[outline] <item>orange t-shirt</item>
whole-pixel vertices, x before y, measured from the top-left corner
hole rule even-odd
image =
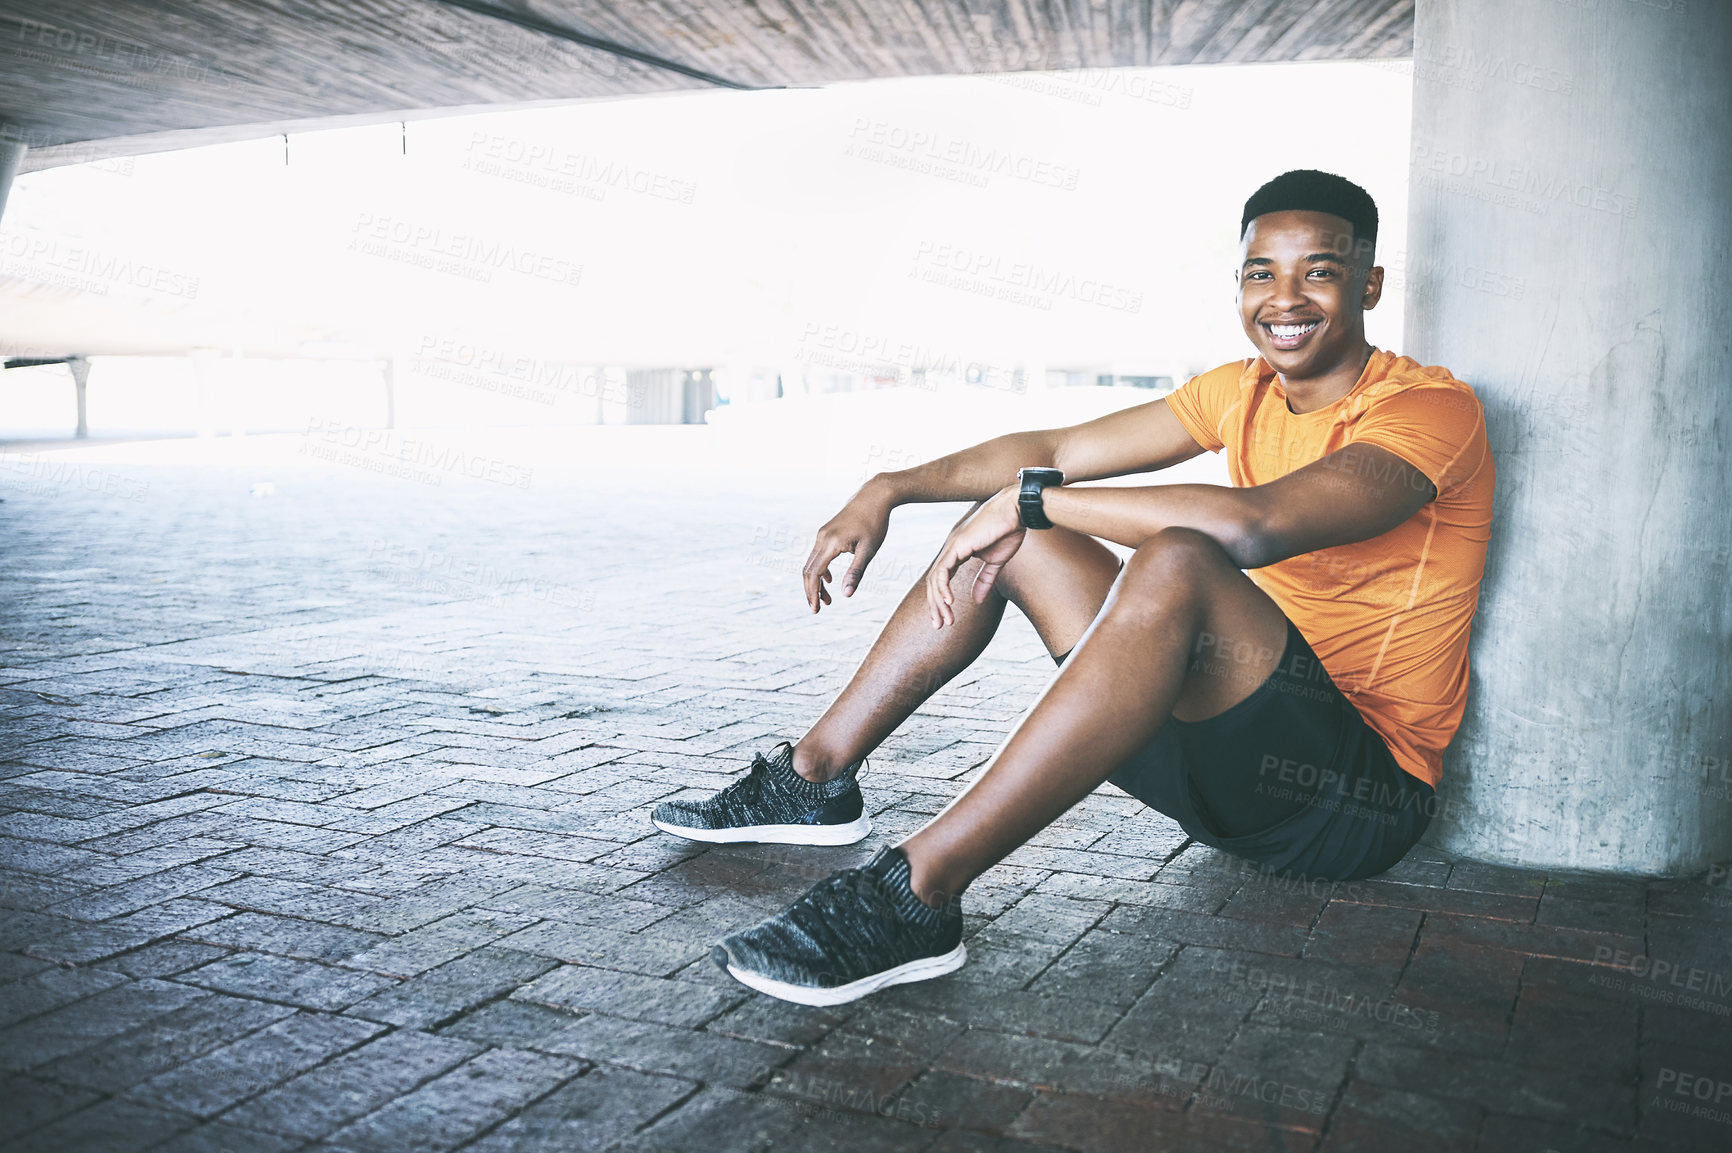
[[[1436,787],[1441,777],[1442,753],[1462,720],[1468,684],[1468,642],[1486,555],[1495,473],[1481,406],[1471,389],[1444,369],[1375,349],[1357,383],[1345,397],[1314,412],[1291,413],[1279,376],[1261,357],[1229,363],[1191,379],[1167,399],[1171,410],[1195,440],[1210,452],[1226,448],[1229,473],[1235,487],[1267,483],[1352,443],[1379,445],[1402,458],[1433,482],[1438,495],[1398,527],[1368,540],[1302,554],[1249,572],[1306,638],[1334,682],[1387,744],[1402,769]]]

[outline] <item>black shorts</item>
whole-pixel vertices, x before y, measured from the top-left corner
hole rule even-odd
[[[1426,829],[1438,803],[1432,787],[1401,768],[1385,743],[1332,682],[1299,630],[1289,621],[1286,647],[1277,669],[1248,696],[1218,716],[1194,723],[1171,719],[1109,779],[1119,788],[1173,819],[1193,838],[1282,875],[1343,881],[1375,875],[1396,864]]]

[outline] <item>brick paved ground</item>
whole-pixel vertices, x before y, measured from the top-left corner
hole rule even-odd
[[[541,467],[530,486],[423,484],[281,459],[233,466],[15,465],[0,484],[5,667],[0,670],[0,862],[6,912],[0,934],[0,1141],[6,1149],[56,1151],[813,1150],[1549,1150],[1732,1149],[1732,892],[1712,884],[1552,876],[1450,861],[1422,847],[1390,875],[1328,891],[1263,883],[1123,795],[1104,789],[984,878],[967,896],[970,963],[956,975],[823,1012],[752,996],[710,967],[708,945],[933,814],[982,761],[1051,671],[1025,623],[1013,618],[978,670],[945,690],[880,753],[866,788],[877,831],[847,850],[693,846],[652,832],[646,811],[658,798],[717,787],[775,738],[797,735],[836,689],[954,512],[905,509],[876,581],[840,612],[805,616],[791,574],[838,495],[736,459],[714,482],[653,468],[707,430],[606,430],[641,437],[643,468],[595,482]]]

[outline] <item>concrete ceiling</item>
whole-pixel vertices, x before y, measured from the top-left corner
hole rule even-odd
[[[652,0],[622,4],[586,0],[0,0],[0,141],[27,144],[22,170],[304,129],[480,108],[711,88],[800,86],[883,77],[1057,69],[1298,60],[1399,58],[1411,55],[1414,0],[733,0]]]

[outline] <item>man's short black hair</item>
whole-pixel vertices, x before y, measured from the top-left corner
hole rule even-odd
[[[1378,213],[1373,199],[1362,187],[1335,174],[1314,170],[1303,169],[1288,171],[1265,183],[1245,203],[1241,224],[1241,239],[1253,218],[1267,213],[1292,210],[1322,212],[1347,220],[1352,224],[1354,241],[1369,241],[1374,251],[1378,224]]]

